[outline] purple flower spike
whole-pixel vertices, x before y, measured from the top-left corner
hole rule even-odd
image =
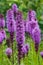
[[[6,33],[4,29],[0,30],[1,34],[2,32],[3,38],[4,39],[6,39]]]
[[[0,16],[0,28],[4,28],[5,26],[5,22],[4,17],[1,13]]]
[[[31,35],[32,35],[32,31],[35,27],[39,27],[37,21],[33,20],[32,21],[26,22],[26,31]]]
[[[36,17],[36,12],[33,10],[29,10],[28,15],[27,13],[27,18],[30,22],[33,18],[35,21]]]
[[[0,44],[2,44],[3,40],[3,36],[1,32],[0,33]]]
[[[6,50],[6,54],[11,56],[12,54],[12,49],[11,48],[7,48]]]
[[[15,31],[16,29],[14,17],[13,12],[10,8],[7,12],[7,26],[8,30],[10,33]]]
[[[18,9],[16,4],[14,4],[13,3],[12,8],[15,14],[16,12],[17,14]]]
[[[32,32],[32,36],[33,40],[35,43],[35,49],[37,53],[38,49],[41,39],[40,29],[37,27],[36,26]]]
[[[24,44],[25,40],[25,28],[24,30],[25,26],[24,28],[24,22],[22,17],[22,13],[20,12],[18,12],[16,18],[16,39],[18,44]]]
[[[36,26],[32,32],[32,37],[35,43],[39,44],[41,40],[41,36],[40,29],[37,27]]]
[[[40,53],[41,57],[43,58],[43,51],[41,52]]]
[[[26,44],[24,46],[23,44],[22,50],[21,50],[23,55],[27,54],[29,50],[29,46],[30,45]]]
[[[31,10],[29,11],[31,16],[36,16],[36,12],[33,10]]]
[[[24,21],[22,17],[22,12],[20,11],[18,11],[16,17],[16,38],[18,49],[18,61],[19,65],[20,65],[20,61],[22,57],[22,52],[21,51],[23,44],[24,46],[25,40],[25,32]]]

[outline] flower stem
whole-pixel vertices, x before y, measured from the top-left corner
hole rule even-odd
[[[14,33],[10,33],[10,39],[11,43],[12,53],[12,65],[14,65],[14,54],[13,45]]]
[[[14,55],[13,46],[13,42],[12,44],[12,65],[14,65]]]

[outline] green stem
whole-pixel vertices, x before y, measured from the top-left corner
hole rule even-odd
[[[14,53],[13,46],[13,42],[12,44],[12,65],[14,65]]]

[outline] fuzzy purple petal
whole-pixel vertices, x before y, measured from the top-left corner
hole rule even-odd
[[[35,43],[39,44],[41,40],[41,36],[40,29],[37,27],[36,26],[32,32],[32,37]]]
[[[16,12],[17,14],[18,9],[16,4],[14,4],[13,3],[12,8],[15,14]]]
[[[4,28],[5,26],[5,22],[4,17],[1,13],[0,16],[0,28]]]
[[[12,55],[12,49],[11,48],[7,48],[6,51],[7,56],[8,55]]]
[[[8,30],[10,33],[15,31],[16,29],[15,23],[16,25],[14,18],[13,10],[9,9],[7,12],[6,21],[7,19],[6,23],[7,21],[7,26]]]

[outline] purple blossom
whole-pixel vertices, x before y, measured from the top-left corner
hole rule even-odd
[[[2,44],[3,40],[3,36],[1,32],[0,33],[0,44]]]
[[[24,46],[25,40],[25,32],[24,21],[22,17],[22,12],[20,11],[18,11],[16,17],[16,38],[18,50],[18,61],[19,65],[20,65],[20,61],[22,57],[22,52],[21,51],[23,44]]]
[[[39,27],[37,21],[33,20],[32,21],[26,22],[26,31],[31,35],[32,35],[32,31],[35,27]]]
[[[37,27],[36,26],[32,32],[32,37],[35,43],[39,44],[41,39],[41,36],[40,29]]]
[[[17,14],[18,9],[16,4],[14,4],[13,3],[12,8],[15,14],[16,12]]]
[[[41,57],[43,58],[43,51],[41,52],[40,53]]]
[[[6,33],[4,29],[0,30],[1,34],[2,32],[3,38],[4,39],[6,39]]]
[[[24,22],[22,17],[22,13],[20,12],[18,12],[16,18],[16,40],[18,44],[24,44],[25,40],[25,28],[24,30],[25,26],[24,28]]]
[[[28,15],[27,13],[27,18],[30,22],[33,18],[35,21],[36,17],[36,12],[33,10],[29,10]]]
[[[36,12],[34,10],[30,10],[31,14],[30,12],[30,15],[35,17],[36,16]]]
[[[32,32],[32,37],[35,44],[35,49],[37,53],[39,45],[39,44],[41,40],[41,36],[40,29],[37,27],[36,26]]]
[[[4,28],[5,26],[5,22],[4,17],[1,13],[0,16],[0,28]]]
[[[22,50],[21,50],[23,55],[27,54],[29,50],[29,46],[30,45],[26,44],[24,46],[23,44]]]
[[[14,17],[13,12],[10,8],[7,12],[7,17],[6,15],[7,19],[7,26],[8,30],[10,33],[15,31],[16,29]]]
[[[6,51],[7,56],[8,55],[12,55],[12,49],[11,48],[7,48]]]

